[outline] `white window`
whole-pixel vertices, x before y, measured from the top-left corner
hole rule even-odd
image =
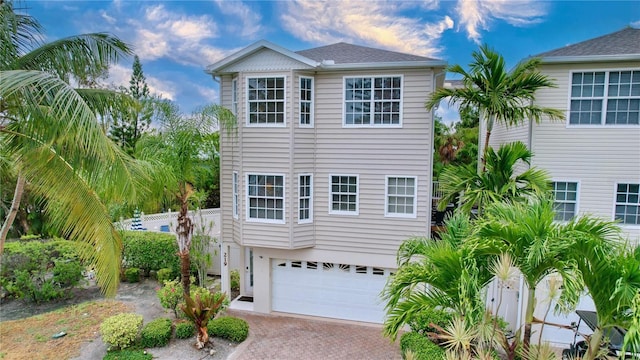
[[[232,100],[232,109],[231,109],[234,115],[238,115],[238,88],[237,86],[238,82],[236,77],[232,81],[232,96],[231,94]]]
[[[307,223],[312,222],[312,205],[313,207],[312,198],[312,187],[313,189],[312,180],[312,175],[308,174],[300,174],[299,177],[299,216],[298,223]]]
[[[402,92],[402,76],[381,76],[377,77],[344,77],[344,126],[401,126]]]
[[[284,223],[284,208],[285,204],[284,185],[284,175],[262,174],[247,174],[247,219],[250,220],[265,222]]]
[[[417,202],[416,191],[416,177],[386,176],[386,194],[385,215],[393,217],[416,217],[416,206]]]
[[[237,172],[233,172],[232,181],[232,190],[233,196],[232,201],[233,217],[238,220],[239,214],[239,191],[238,178],[238,174]]]
[[[640,125],[640,70],[627,70],[625,71],[604,71],[576,72],[572,73],[572,79],[570,99],[569,125]]]
[[[329,213],[336,214],[353,215],[357,215],[359,210],[358,199],[358,175],[330,175],[330,204]]]
[[[248,109],[247,113],[249,125],[270,126],[283,126],[285,123],[285,77],[256,77],[247,79],[247,99]]]
[[[313,81],[314,79],[310,77],[300,77],[300,98],[299,123],[301,127],[313,127],[313,85],[314,87]]]
[[[615,213],[614,218],[624,224],[636,225],[640,225],[640,184],[626,183],[619,183],[617,186],[616,192]]]
[[[557,181],[552,183],[553,189],[555,212],[555,220],[560,221],[569,221],[576,215],[578,194],[578,183],[576,182]]]

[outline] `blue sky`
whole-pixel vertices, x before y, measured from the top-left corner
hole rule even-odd
[[[265,39],[295,51],[342,41],[442,59],[451,64],[468,65],[473,51],[482,43],[487,43],[503,54],[510,66],[525,57],[616,31],[628,26],[640,27],[640,3],[636,1],[566,1],[508,0],[340,1],[153,1],[114,0],[110,1],[20,1],[16,7],[26,7],[29,14],[37,18],[45,28],[47,40],[88,32],[110,32],[129,44],[140,57],[148,83],[153,91],[177,102],[185,112],[218,99],[218,85],[203,71],[206,66],[260,39]],[[112,67],[107,84],[126,85],[131,73],[131,58]],[[448,122],[457,116],[455,110],[441,109],[441,114]]]

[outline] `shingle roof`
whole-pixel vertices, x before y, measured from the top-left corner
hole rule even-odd
[[[536,57],[548,58],[551,57],[598,56],[617,55],[640,54],[640,29],[628,27],[625,29],[609,34],[546,52],[536,55]]]
[[[319,62],[332,60],[337,64],[377,63],[405,62],[420,61],[435,61],[437,59],[385,50],[356,45],[341,42],[335,44],[304,50],[295,52],[298,54]]]

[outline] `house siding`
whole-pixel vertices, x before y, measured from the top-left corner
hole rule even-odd
[[[300,62],[269,49],[261,49],[253,55],[231,65],[225,68],[225,72],[233,73],[234,72],[271,71],[280,71],[294,69],[307,69],[312,68],[308,65]]]

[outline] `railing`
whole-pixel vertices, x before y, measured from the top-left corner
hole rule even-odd
[[[175,233],[175,229],[179,212],[166,212],[168,213],[147,214],[141,213],[141,226],[148,231],[167,232]],[[203,223],[206,225],[212,225],[208,232],[210,236],[218,237],[220,233],[220,229],[219,225],[220,219],[220,208],[214,208],[212,209],[203,209],[195,211],[189,211],[189,214],[196,227]],[[133,219],[126,219],[118,222],[117,225],[120,229],[131,230]]]
[[[442,198],[443,194],[441,190],[440,191],[439,182],[437,181],[433,181],[432,184],[432,200],[438,200]]]

